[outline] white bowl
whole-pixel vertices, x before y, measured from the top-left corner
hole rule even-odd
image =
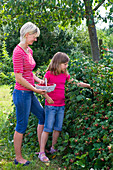
[[[54,90],[56,86],[56,84],[51,84],[53,83],[49,84],[49,82],[46,87],[45,84],[35,84],[35,87],[38,89],[46,90],[48,92],[54,91]]]

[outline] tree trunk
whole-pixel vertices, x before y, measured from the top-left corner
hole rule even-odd
[[[93,61],[96,61],[97,60],[98,62],[100,54],[99,53],[98,39],[97,36],[96,29],[94,21],[93,13],[92,8],[92,4],[90,0],[84,0],[85,5],[86,17],[86,21],[88,26],[88,30],[90,39],[91,46],[91,50],[93,58]]]

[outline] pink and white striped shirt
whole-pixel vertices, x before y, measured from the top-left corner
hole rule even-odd
[[[30,55],[26,53],[25,52],[19,45],[17,45],[14,50],[13,53],[13,65],[14,73],[22,73],[22,77],[26,79],[28,82],[34,86],[34,80],[32,71],[34,68],[36,64],[32,56],[33,54],[33,52],[31,48],[29,46],[28,48],[31,55]],[[15,88],[16,89],[21,90],[25,90],[30,91],[30,90],[23,86],[17,82],[16,81]]]

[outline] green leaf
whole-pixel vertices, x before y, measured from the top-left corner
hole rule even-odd
[[[85,163],[84,165],[83,161],[79,160],[81,161],[77,161],[73,163],[80,166],[83,168],[85,168]]]
[[[77,97],[77,101],[79,101],[84,99],[86,98],[82,95],[78,95]]]
[[[95,155],[95,151],[94,150],[90,150],[89,152],[89,156],[91,160]]]

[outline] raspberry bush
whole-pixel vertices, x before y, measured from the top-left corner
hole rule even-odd
[[[112,169],[113,165],[113,62],[112,55],[105,55],[103,59],[98,62],[91,61],[88,57],[84,57],[75,53],[71,57],[71,61],[69,65],[69,72],[73,78],[89,83],[93,89],[80,88],[75,85],[68,83],[66,87],[66,106],[63,130],[58,144],[60,153],[58,154],[62,156],[63,166],[67,169],[88,169],[92,168],[97,169]]]

